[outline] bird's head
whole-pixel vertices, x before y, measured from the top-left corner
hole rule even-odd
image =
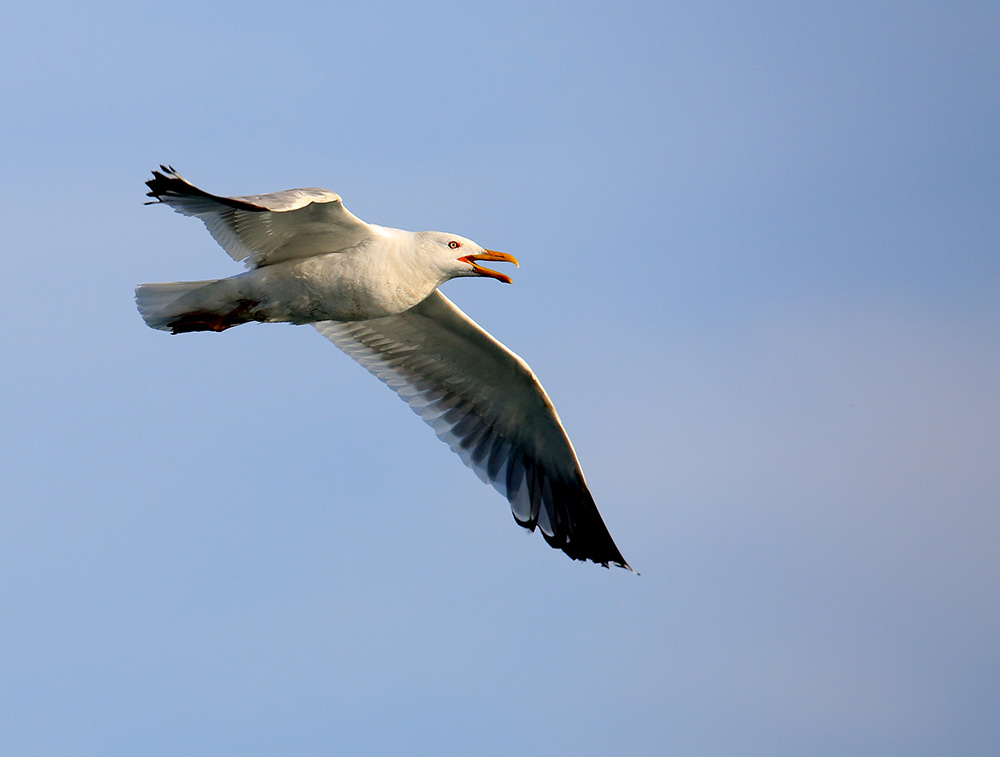
[[[505,283],[511,283],[511,278],[505,274],[487,268],[479,264],[480,261],[496,261],[513,263],[515,266],[519,266],[517,259],[509,254],[486,249],[466,238],[457,235],[440,232],[422,232],[422,246],[437,260],[449,278],[465,276],[483,276],[493,278]]]

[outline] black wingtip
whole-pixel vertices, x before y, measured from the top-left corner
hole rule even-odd
[[[609,569],[614,565],[638,575],[621,554],[599,512],[592,496],[581,475],[574,481],[549,481],[546,488],[551,491],[552,501],[559,504],[549,516],[555,523],[554,533],[550,535],[538,526],[544,538],[551,547],[561,550],[574,560],[589,561]]]
[[[607,544],[595,549],[593,545],[578,552],[565,546],[561,547],[566,554],[575,560],[584,561],[589,561],[608,569],[612,566],[624,569],[636,575],[641,575],[629,565],[608,535]]]
[[[256,212],[265,212],[267,208],[237,199],[215,195],[204,191],[190,183],[179,174],[173,166],[160,164],[159,170],[152,170],[153,178],[144,182],[149,189],[145,196],[155,198],[145,204],[169,203],[171,198],[182,200],[186,198],[206,198],[222,205],[241,210]]]
[[[149,189],[146,195],[155,199],[144,204],[154,204],[164,201],[164,196],[180,196],[194,194],[204,194],[180,176],[172,166],[160,164],[159,170],[152,170],[153,178],[144,182]]]

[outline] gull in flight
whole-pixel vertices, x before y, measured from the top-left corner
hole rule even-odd
[[[457,277],[486,277],[510,284],[509,276],[482,266],[482,262],[519,262],[511,255],[486,249],[463,236],[435,231],[412,232],[366,223],[347,210],[336,192],[313,188],[239,197],[214,196],[185,181],[172,167],[161,166],[147,183],[149,196],[180,213],[199,218],[226,252],[249,270],[222,280],[142,284],[135,291],[138,310],[149,327],[169,332],[220,331],[249,322],[309,324],[396,392],[479,476],[507,498],[516,524],[533,531],[537,528],[549,544],[575,559],[631,569],[614,543],[588,489],[577,457],[550,399],[527,363],[482,329],[437,289],[442,283]]]

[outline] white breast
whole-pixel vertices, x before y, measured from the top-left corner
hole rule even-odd
[[[250,271],[242,276],[250,298],[260,303],[269,320],[277,322],[311,323],[321,320],[356,321],[398,314],[407,310],[423,300],[441,283],[440,277],[414,269],[412,253],[402,255],[396,239],[390,237],[379,244],[365,245],[357,249],[275,264]]]

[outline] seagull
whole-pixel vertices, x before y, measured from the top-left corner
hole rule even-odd
[[[480,327],[437,289],[453,277],[485,277],[511,284],[510,276],[480,265],[484,262],[519,263],[512,255],[483,248],[464,236],[434,231],[413,232],[367,223],[346,210],[339,195],[325,189],[303,188],[258,195],[227,197],[210,194],[189,183],[172,167],[161,165],[147,182],[149,204],[166,204],[180,214],[199,218],[219,245],[247,271],[221,280],[141,284],[134,290],[138,309],[148,327],[173,333],[221,331],[250,322],[309,324],[397,393],[477,475],[507,497],[515,522],[529,531],[539,530],[548,544],[574,559],[632,570],[615,544],[588,489],[578,458],[550,398],[527,363]]]

